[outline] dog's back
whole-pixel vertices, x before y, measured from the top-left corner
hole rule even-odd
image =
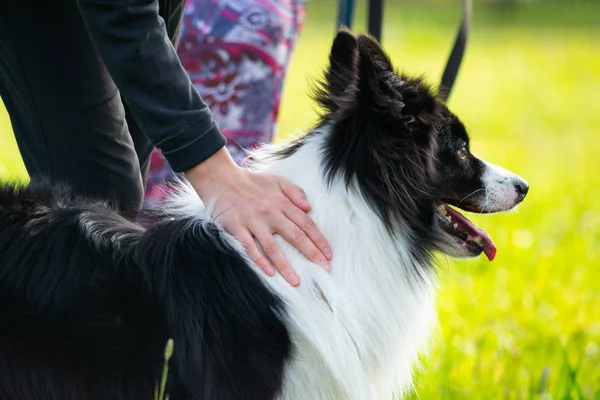
[[[175,343],[168,388],[172,399],[243,399],[272,398],[280,386],[283,363],[291,348],[287,330],[276,314],[282,312],[281,303],[265,287],[237,253],[228,248],[219,231],[209,223],[184,219],[165,219],[146,230],[129,222],[101,203],[76,199],[66,190],[41,185],[26,187],[5,184],[0,186],[0,358],[0,399],[22,400],[39,399],[83,400],[94,399],[150,399],[162,372],[164,347],[168,338],[173,338]]]

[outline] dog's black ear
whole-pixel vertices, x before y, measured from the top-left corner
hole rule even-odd
[[[376,112],[385,113],[391,113],[399,117],[405,105],[402,97],[402,93],[405,82],[394,73],[392,64],[389,58],[375,39],[368,35],[360,35],[357,39],[358,43],[359,61],[357,66],[359,82],[358,86],[359,96],[359,104],[363,107]]]
[[[358,77],[357,73],[358,67],[358,42],[356,37],[347,28],[341,28],[334,40],[329,57],[329,66],[325,73],[324,80],[315,91],[314,96],[315,100],[325,109],[327,113],[331,114],[346,110],[351,110],[356,100]]]
[[[337,73],[341,76],[346,74],[350,74],[347,77],[352,79],[355,75],[358,52],[358,42],[356,37],[351,31],[346,28],[342,27],[339,31],[334,40],[329,56],[330,68],[329,72]]]
[[[430,87],[424,83],[422,79],[402,76],[395,73],[390,59],[376,40],[368,35],[361,35],[357,38],[358,46],[358,88],[359,96],[358,101],[361,107],[380,113],[393,115],[406,121],[412,122],[416,120],[426,123],[437,117],[438,103]]]
[[[358,48],[360,59],[360,75],[370,76],[376,78],[376,79],[380,77],[382,73],[391,72],[393,71],[393,67],[391,61],[378,42],[374,38],[369,35],[360,35],[357,39]]]
[[[376,40],[369,35],[361,35],[357,38],[358,48],[358,103],[360,108],[369,110],[374,118],[378,119],[379,132],[389,132],[379,136],[378,143],[394,141],[396,145],[404,143],[401,147],[406,151],[404,155],[413,163],[412,168],[428,174],[414,173],[424,180],[434,170],[432,156],[435,143],[433,132],[434,126],[439,122],[440,114],[440,105],[430,87],[422,79],[399,75],[395,73],[390,59]]]

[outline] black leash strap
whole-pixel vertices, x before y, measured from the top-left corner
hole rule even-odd
[[[470,31],[472,10],[472,0],[464,0],[462,18],[454,45],[446,64],[441,80],[439,92],[440,98],[446,103],[453,88],[464,57],[466,46]],[[368,32],[381,42],[383,16],[384,0],[368,0]],[[355,0],[339,0],[338,19],[338,28],[343,25],[351,28],[354,14]]]
[[[381,42],[382,28],[383,20],[383,16],[384,0],[368,0],[368,32],[377,39],[377,41]]]
[[[458,74],[463,58],[470,30],[472,11],[472,0],[464,0],[462,19],[456,39],[448,60],[443,74],[441,80],[439,94],[441,98],[446,103],[448,99]]]
[[[355,2],[354,0],[339,0],[338,13],[338,20],[337,27],[345,26],[351,28],[354,16]]]

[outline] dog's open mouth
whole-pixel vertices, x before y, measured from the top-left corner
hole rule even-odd
[[[475,256],[484,252],[490,262],[495,258],[497,249],[492,239],[488,233],[474,224],[464,216],[454,209],[450,207],[445,203],[440,201],[436,203],[436,209],[439,219],[440,226],[446,234],[456,241],[457,245],[467,250]]]

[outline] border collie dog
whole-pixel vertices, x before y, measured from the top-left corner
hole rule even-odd
[[[0,184],[0,400],[150,400],[163,371],[164,346],[170,337],[174,340],[174,354],[170,362],[167,390],[172,400],[284,400],[390,399],[411,390],[411,371],[428,339],[428,327],[436,319],[434,254],[438,251],[454,257],[495,256],[496,248],[490,236],[458,212],[456,208],[482,214],[510,210],[524,199],[529,185],[516,175],[471,154],[466,129],[422,80],[395,73],[388,57],[373,38],[341,30],[335,38],[323,81],[315,91],[315,98],[325,111],[316,127],[306,135],[281,146],[267,146],[254,153],[249,168],[281,175],[304,189],[313,208],[310,215],[330,242],[334,253],[330,273],[309,261],[287,242],[277,239],[284,253],[301,278],[300,286],[292,287],[279,275],[269,277],[258,269],[186,182],[157,219],[147,227],[128,221],[104,202],[74,196],[67,188],[37,183],[28,185]]]

